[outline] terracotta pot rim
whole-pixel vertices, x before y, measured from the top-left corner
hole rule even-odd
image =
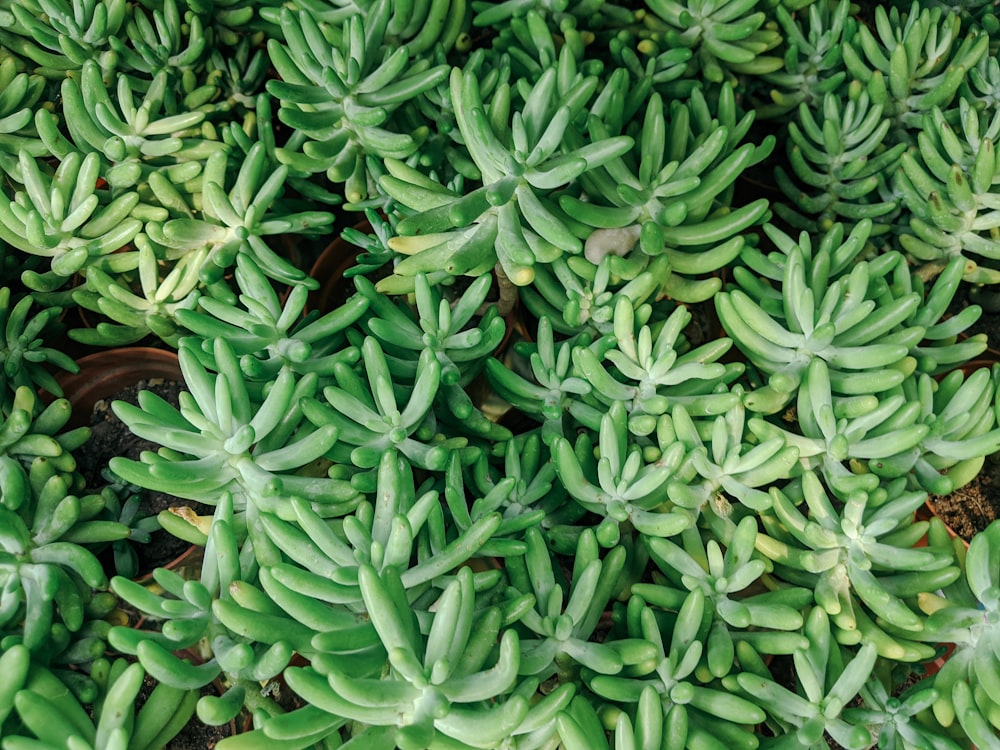
[[[138,354],[149,360],[164,362],[177,360],[177,354],[175,350],[149,346],[125,346],[100,350],[83,356],[76,361],[81,370],[96,363],[100,364],[105,360],[132,354]],[[125,359],[123,363],[123,368],[134,369],[136,362]]]
[[[102,399],[113,395],[129,385],[145,379],[159,378],[184,382],[183,376],[176,352],[152,347],[124,347],[98,351],[80,358],[77,362],[79,369],[78,373],[60,373],[55,378],[73,407],[73,416],[70,421],[70,426],[80,426],[88,423],[95,404]]]
[[[178,555],[166,563],[157,567],[169,570],[175,570],[184,565],[197,552],[203,551],[203,547],[192,544]],[[153,571],[148,571],[137,577],[133,578],[134,581],[141,584],[146,584],[153,580]]]

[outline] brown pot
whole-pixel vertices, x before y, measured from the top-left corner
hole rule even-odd
[[[308,308],[323,314],[339,307],[355,292],[354,283],[344,277],[345,272],[355,265],[358,255],[362,252],[361,248],[345,240],[339,234],[318,256],[309,273],[310,277],[318,281],[321,286],[309,294]],[[362,232],[370,231],[370,224],[365,220],[354,227]]]
[[[163,565],[158,566],[175,572],[187,579],[197,580],[200,572],[204,548],[196,545],[191,545],[173,559]],[[134,579],[138,583],[145,585],[153,581],[152,571],[144,572]]]
[[[77,373],[63,373],[57,376],[57,380],[73,407],[73,415],[70,420],[69,427],[83,426],[88,424],[95,405],[100,401],[114,395],[128,386],[147,379],[157,379],[184,381],[176,353],[172,351],[150,347],[125,347],[117,349],[102,350],[86,356],[76,361],[81,370]]]
[[[140,382],[170,381],[184,383],[176,352],[150,347],[124,347],[99,351],[78,359],[79,373],[63,373],[56,377],[73,409],[68,428],[89,427],[93,430],[92,438],[74,454],[87,486],[98,487],[104,485],[103,472],[112,456],[121,455],[137,460],[142,449],[154,450],[157,446],[130,435],[127,429],[106,408],[106,413],[94,413],[97,405],[115,398]],[[139,558],[137,576],[141,576],[156,567],[182,565],[197,551],[188,542],[176,539],[163,531],[153,533],[153,543],[135,547]],[[143,491],[141,505],[145,514],[153,515],[171,505],[191,504],[166,494]]]

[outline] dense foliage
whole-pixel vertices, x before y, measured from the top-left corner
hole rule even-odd
[[[1000,41],[992,3],[851,6],[847,0],[651,0],[642,6],[602,0],[269,0],[0,0],[0,608],[0,746],[5,750],[156,750],[192,720],[218,726],[249,715],[254,728],[221,741],[222,749],[539,750],[782,748],[1000,748],[1000,524],[961,545],[938,519],[917,520],[926,498],[962,488],[1000,448],[1000,369],[974,364],[990,342],[973,328],[1000,277]],[[82,351],[148,342],[177,352],[184,388],[176,405],[150,391],[111,407],[133,434],[159,449],[112,460],[102,486],[89,486],[75,463],[90,430],[67,427],[72,408],[54,375],[78,367],[64,349],[70,340]],[[137,580],[133,546],[158,526],[138,510],[140,489],[164,491],[212,510],[161,514],[162,526],[205,549],[194,575],[161,567]],[[346,271],[325,308],[315,290],[336,280],[307,271],[325,243],[340,233]],[[276,689],[295,693],[291,709],[274,699]]]

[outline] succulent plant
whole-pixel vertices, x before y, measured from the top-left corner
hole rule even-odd
[[[508,279],[519,287],[531,283],[535,264],[552,262],[565,254],[581,254],[582,241],[569,229],[560,209],[549,196],[553,190],[630,149],[633,139],[623,135],[585,142],[560,153],[575,115],[581,112],[597,83],[594,77],[583,78],[568,91],[557,94],[558,79],[555,68],[549,67],[524,95],[524,115],[510,113],[510,96],[494,94],[488,118],[476,77],[455,67],[451,75],[451,91],[458,124],[467,150],[481,173],[482,185],[462,196],[399,162],[387,161],[388,175],[379,184],[397,202],[415,212],[398,223],[399,237],[389,242],[391,249],[410,256],[395,267],[396,276],[443,270],[449,276],[478,275],[498,265]]]
[[[0,747],[154,750],[191,716],[209,725],[252,716],[255,729],[220,742],[219,748],[462,750],[813,748],[996,747],[1000,698],[995,665],[995,528],[964,552],[939,521],[914,518],[925,497],[969,483],[999,446],[998,369],[968,366],[987,346],[969,287],[994,280],[995,21],[988,6],[861,9],[830,0],[654,0],[645,9],[596,0],[369,0],[211,1],[9,0],[0,7],[0,242],[6,395],[0,408]],[[104,317],[72,337],[92,347],[156,336],[178,351],[184,385],[177,408],[150,392],[111,406],[133,434],[159,446],[131,460],[117,455],[102,480],[86,488],[73,458],[89,431],[67,430],[68,400],[43,401],[36,388],[58,393],[52,367],[69,369],[55,317],[73,302]],[[156,569],[149,580],[131,581],[130,547],[154,523],[203,548],[197,573]],[[344,230],[347,301],[319,311],[307,267],[328,236],[362,210],[370,225]],[[134,488],[161,490],[209,505],[138,517]],[[160,682],[145,708],[133,708],[143,676]],[[942,672],[928,674],[945,641],[957,644]],[[291,689],[299,705],[284,711],[276,694]],[[223,694],[197,696],[212,681]]]
[[[62,432],[71,412],[68,401],[59,398],[43,408],[31,387],[21,385],[14,394],[10,407],[4,405],[0,442],[2,473],[0,484],[0,513],[4,537],[0,543],[0,579],[2,583],[0,623],[5,643],[19,642],[44,662],[85,663],[103,655],[107,624],[99,621],[107,612],[101,591],[107,589],[107,577],[91,546],[126,538],[130,530],[122,524],[98,518],[105,506],[104,496],[82,493],[72,454],[90,435],[87,427]]]
[[[281,506],[283,491],[319,503],[351,503],[361,499],[346,481],[320,476],[314,477],[292,473],[324,455],[336,441],[337,431],[331,424],[312,430],[304,420],[301,401],[314,395],[318,384],[315,374],[298,377],[289,369],[281,370],[264,396],[246,380],[232,346],[224,339],[215,339],[212,351],[217,374],[206,370],[194,348],[201,342],[182,339],[178,357],[188,390],[182,394],[179,410],[151,391],[143,391],[137,407],[121,401],[112,403],[113,411],[136,433],[165,446],[160,454],[144,453],[140,462],[116,456],[109,465],[117,476],[136,486],[169,492],[201,501],[217,502],[222,492],[231,491],[238,512],[250,511],[252,536],[259,527],[251,521],[257,511]],[[267,538],[257,535],[257,553],[261,555]]]
[[[723,387],[744,372],[742,363],[723,364],[719,361],[732,345],[730,340],[721,338],[692,349],[683,332],[693,318],[685,306],[676,307],[665,320],[640,323],[631,303],[624,296],[616,302],[613,336],[606,336],[589,346],[575,346],[572,356],[576,371],[595,386],[586,400],[601,412],[618,402],[622,404],[628,416],[628,430],[635,435],[649,435],[658,427],[657,419],[677,406],[684,406],[692,415],[703,416],[722,413],[738,404],[739,395]]]
[[[415,308],[399,306],[383,295],[364,277],[355,277],[355,283],[361,295],[369,301],[371,314],[362,321],[361,327],[374,336],[385,353],[390,372],[402,381],[415,380],[424,348],[433,353],[440,366],[440,381],[434,399],[435,420],[443,428],[494,440],[507,439],[511,433],[493,422],[475,405],[466,389],[482,371],[488,358],[495,352],[505,338],[506,327],[495,306],[487,302],[493,276],[485,273],[454,299],[431,286],[422,273],[415,278]]]
[[[136,656],[144,669],[161,683],[178,690],[193,691],[205,686],[224,673],[230,685],[223,696],[208,695],[197,699],[198,716],[206,723],[215,725],[230,722],[243,706],[248,682],[272,679],[286,667],[294,650],[310,654],[309,640],[313,632],[286,616],[276,618],[273,614],[247,611],[231,599],[230,588],[238,582],[253,576],[256,560],[240,558],[232,497],[227,494],[219,500],[219,508],[212,520],[199,580],[187,580],[174,571],[157,567],[153,575],[162,595],[132,580],[117,576],[111,580],[112,591],[152,621],[161,621],[160,629],[155,630],[116,626],[109,633],[109,643],[120,652]],[[202,640],[210,650],[207,660],[195,663],[174,653],[195,647]]]
[[[646,256],[667,255],[671,272],[663,285],[663,293],[684,302],[697,302],[709,298],[722,284],[718,278],[703,279],[737,258],[744,243],[741,233],[764,217],[769,205],[765,198],[731,209],[725,197],[731,193],[734,180],[742,171],[766,158],[775,143],[769,136],[761,145],[739,144],[754,121],[751,113],[738,119],[732,86],[722,86],[715,117],[700,92],[692,92],[689,105],[672,105],[668,118],[660,95],[654,92],[647,103],[637,149],[579,176],[585,192],[578,197],[570,193],[560,196],[560,207],[575,221],[594,227],[584,243],[584,255],[595,264],[610,255],[612,272],[625,278],[634,278],[647,264]],[[592,137],[612,138],[598,120],[591,120]],[[725,205],[716,211],[717,201]]]
[[[184,255],[162,278],[160,264],[151,245],[140,235],[136,235],[139,289],[134,290],[123,283],[128,278],[123,275],[116,278],[96,266],[89,266],[86,271],[87,282],[82,289],[75,289],[71,297],[79,306],[107,316],[112,322],[101,320],[92,328],[74,329],[68,335],[75,340],[96,345],[124,345],[138,341],[153,333],[168,343],[176,345],[182,332],[176,321],[176,312],[196,306],[199,294],[201,267],[207,259],[208,249],[203,248]]]
[[[668,503],[666,483],[677,471],[684,453],[682,444],[676,443],[652,462],[643,461],[643,453],[638,445],[629,442],[625,410],[621,402],[615,402],[601,420],[599,441],[601,456],[595,467],[592,459],[582,466],[581,459],[586,442],[579,441],[575,447],[566,437],[554,437],[552,444],[553,459],[558,477],[573,499],[601,518],[595,533],[603,546],[610,547],[618,544],[624,527],[652,537],[672,537],[695,522],[695,514],[683,508],[671,508]]]
[[[41,3],[27,2],[12,3],[8,9],[13,22],[6,24],[0,40],[2,46],[36,65],[39,72],[49,78],[60,79],[69,71],[79,70],[87,61],[97,61],[103,70],[112,70],[115,65],[115,57],[110,47],[110,39],[122,32],[127,19],[130,15],[130,6],[121,0],[85,0],[79,3],[56,0],[45,0]]]
[[[62,159],[74,151],[100,154],[105,181],[115,190],[131,188],[148,178],[150,172],[160,170],[177,182],[195,178],[200,172],[200,162],[213,152],[226,150],[225,144],[204,138],[199,130],[196,137],[183,137],[179,135],[199,125],[205,118],[205,112],[188,111],[171,114],[167,109],[169,77],[166,71],[159,71],[143,90],[136,89],[128,75],[118,77],[116,86],[110,91],[96,62],[87,59],[77,77],[66,77],[59,88],[64,102],[62,120],[49,111],[36,117],[39,136],[53,154]]]
[[[404,561],[415,559],[415,563],[399,573],[399,585],[416,596],[436,579],[480,553],[482,546],[498,529],[502,520],[497,512],[483,514],[465,528],[454,528],[452,539],[444,528],[443,517],[436,507],[440,493],[434,490],[417,492],[413,485],[413,469],[401,455],[386,452],[379,464],[374,490],[358,504],[353,516],[344,514],[342,525],[346,540],[333,535],[319,514],[300,501],[292,500],[292,521],[285,521],[274,515],[262,517],[263,527],[277,548],[295,564],[279,563],[267,568],[262,578],[266,591],[275,592],[287,589],[290,602],[295,595],[341,606],[357,607],[363,599],[358,583],[358,566],[368,565],[377,573],[402,568]]]
[[[997,254],[996,242],[991,233],[995,200],[993,193],[997,159],[993,144],[999,132],[1000,119],[994,118],[989,122],[964,101],[957,112],[962,134],[947,120],[942,110],[936,108],[924,116],[918,136],[918,147],[907,152],[901,159],[896,185],[901,201],[910,213],[909,226],[912,233],[900,236],[900,243],[912,257],[932,269],[939,268],[957,255],[969,261],[963,277],[968,281],[978,283],[996,283],[999,272],[989,264]]]
[[[33,112],[43,93],[45,81],[42,76],[19,71],[13,57],[6,57],[0,61],[0,88],[4,92],[0,98],[0,168],[9,175],[16,174],[18,167],[18,154],[22,148],[35,157],[45,155],[44,145],[35,138]]]
[[[777,71],[782,65],[781,58],[764,54],[780,44],[781,38],[777,31],[766,27],[767,13],[757,9],[757,0],[733,0],[721,3],[692,0],[683,4],[672,0],[654,0],[649,6],[650,13],[643,20],[653,41],[666,48],[678,46],[692,48],[695,54],[690,65],[708,81],[716,83],[734,79],[739,74],[760,75]]]
[[[202,295],[191,306],[178,306],[173,315],[176,327],[196,334],[205,343],[219,337],[225,339],[239,359],[241,371],[249,380],[271,383],[282,369],[289,369],[302,376],[309,372],[330,377],[337,362],[353,364],[361,354],[348,345],[343,332],[363,315],[369,304],[365,297],[357,294],[342,306],[323,315],[305,311],[309,288],[300,284],[292,287],[283,302],[270,280],[248,254],[239,254],[236,259],[236,268],[233,275],[238,291],[237,299],[229,299],[233,292],[227,285],[219,295]],[[203,346],[201,356],[209,362],[214,358],[211,346]]]
[[[204,29],[202,18],[196,13],[183,13],[176,0],[167,0],[161,6],[148,11],[144,8],[133,11],[124,26],[122,35],[108,37],[109,46],[117,56],[116,67],[121,72],[127,72],[134,85],[141,80],[154,80],[164,72],[170,85],[165,93],[167,111],[173,113],[178,111],[180,95],[190,93],[199,68],[207,58],[209,38]]]
[[[229,163],[225,152],[219,150],[207,160],[202,176],[202,218],[172,218],[162,222],[148,222],[145,232],[152,242],[166,249],[166,254],[175,256],[207,247],[210,251],[200,270],[204,283],[218,282],[241,254],[248,255],[267,277],[283,283],[316,287],[319,283],[270,248],[265,238],[278,234],[295,232],[303,234],[319,233],[335,219],[329,212],[312,210],[298,211],[284,204],[281,199],[288,170],[286,166],[272,164],[263,144],[258,142],[249,150],[233,180],[227,174]]]
[[[771,273],[781,272],[781,301],[776,300],[771,313],[742,288],[716,294],[715,301],[722,325],[755,366],[768,377],[767,386],[748,392],[744,401],[751,410],[772,413],[784,407],[802,383],[805,372],[817,358],[829,365],[829,377],[834,393],[840,396],[862,396],[881,393],[899,384],[916,363],[908,351],[923,338],[923,329],[901,325],[920,302],[918,293],[902,297],[873,298],[878,278],[903,261],[899,253],[887,253],[873,260],[854,262],[849,275],[839,275],[846,259],[855,255],[866,242],[871,225],[869,220],[862,220],[843,244],[835,247],[843,234],[840,228],[828,232],[816,252],[803,233],[801,246],[786,236],[780,242],[788,254],[781,259],[784,267],[770,266]],[[771,237],[779,237],[778,230],[771,230]]]
[[[513,407],[534,418],[542,417],[542,439],[549,443],[554,436],[564,434],[564,412],[568,412],[574,420],[595,430],[600,426],[601,412],[585,402],[581,397],[590,393],[592,386],[584,379],[573,372],[572,351],[578,343],[588,343],[585,334],[579,334],[574,338],[562,341],[556,346],[552,326],[545,317],[539,321],[534,345],[521,347],[526,356],[531,380],[504,366],[495,356],[486,363],[486,371],[490,384],[501,398]]]
[[[415,277],[415,311],[398,306],[382,295],[363,277],[356,280],[361,296],[369,301],[373,315],[364,320],[363,326],[377,337],[382,347],[395,355],[397,373],[402,375],[405,370],[415,371],[416,353],[428,347],[441,365],[441,380],[444,386],[467,385],[481,370],[486,358],[496,350],[504,336],[506,328],[495,307],[486,302],[493,281],[490,273],[479,276],[455,299],[447,299],[439,288],[432,287],[424,273]],[[409,368],[403,364],[406,360],[412,361]],[[470,327],[474,317],[479,319]]]
[[[404,133],[393,130],[389,115],[400,105],[448,76],[447,65],[431,66],[426,58],[413,60],[405,46],[391,49],[385,42],[389,14],[373,13],[364,19],[356,15],[346,20],[333,48],[325,39],[323,31],[310,14],[285,11],[279,16],[286,45],[273,38],[268,45],[269,56],[282,79],[267,82],[267,90],[283,102],[277,116],[296,131],[296,141],[278,150],[278,158],[290,167],[309,173],[324,171],[331,181],[344,184],[347,203],[358,203],[371,197],[365,156],[404,158],[414,154],[425,132]],[[380,3],[380,8],[388,10],[388,3]]]
[[[814,107],[827,93],[837,93],[845,82],[847,73],[844,67],[841,46],[844,40],[853,38],[855,20],[850,16],[850,3],[840,0],[835,3],[819,2],[811,3],[799,12],[795,12],[784,3],[777,3],[774,9],[774,16],[784,34],[784,67],[761,76],[762,87],[766,87],[770,102],[754,108],[759,118],[783,117],[803,104]]]
[[[889,196],[899,158],[907,147],[901,142],[887,148],[885,138],[891,123],[882,117],[883,106],[872,104],[866,90],[852,84],[846,101],[832,93],[826,93],[815,113],[803,102],[788,124],[788,153],[791,175],[779,166],[775,168],[775,178],[791,205],[775,204],[774,211],[796,229],[807,229],[813,221],[825,232],[837,221],[844,221],[848,226],[865,217],[872,220],[872,235],[877,236],[890,230],[890,222],[897,212],[897,202]]]
[[[36,159],[22,150],[19,163],[22,186],[13,196],[0,198],[0,238],[24,253],[48,259],[49,268],[39,273],[29,268],[22,273],[22,281],[32,290],[46,293],[58,290],[86,265],[100,264],[121,270],[135,268],[136,257],[130,253],[112,254],[131,241],[142,228],[142,222],[131,215],[139,204],[138,194],[128,192],[114,199],[105,191],[98,191],[96,187],[101,165],[98,155],[73,152],[64,156],[54,174],[45,173]]]
[[[991,50],[991,54],[985,55],[976,66],[969,68],[967,79],[963,82],[960,92],[961,99],[974,105],[977,110],[985,105],[987,107],[996,102],[1000,80],[1000,62]]]
[[[841,711],[861,690],[874,666],[877,654],[874,644],[866,642],[850,657],[844,655],[839,644],[833,639],[828,616],[823,608],[813,608],[804,631],[808,639],[808,647],[797,651],[793,656],[798,678],[797,690],[793,691],[768,677],[746,672],[736,675],[737,684],[748,695],[753,695],[769,714],[768,724],[773,724],[776,736],[783,737],[782,746],[796,748],[815,748],[826,744],[826,734],[842,746],[854,750],[870,747],[872,740],[868,727],[864,723],[852,724],[841,716]]]
[[[137,710],[135,706],[146,675],[141,665],[117,659],[113,662],[103,658],[92,665],[90,673],[98,693],[97,700],[79,701],[55,673],[32,661],[24,646],[13,646],[0,653],[0,662],[7,676],[3,700],[0,706],[0,724],[10,728],[3,732],[3,746],[13,750],[20,747],[50,748],[65,747],[117,750],[152,750],[173,739],[194,714],[197,692],[177,689],[163,684],[156,685]],[[83,704],[95,704],[91,712]]]
[[[31,294],[24,295],[11,305],[11,289],[3,286],[0,290],[0,320],[4,327],[3,344],[0,348],[0,359],[3,365],[0,378],[4,385],[4,394],[0,399],[6,407],[19,387],[40,388],[56,396],[63,396],[62,391],[50,368],[57,367],[68,372],[78,372],[78,366],[69,356],[54,347],[46,346],[42,336],[51,337],[51,333],[58,328],[56,320],[62,311],[57,307],[47,307],[32,314],[35,302]]]
[[[997,657],[991,645],[995,639],[996,581],[996,567],[990,546],[1000,529],[1000,525],[993,523],[970,542],[960,579],[944,589],[945,599],[929,591],[920,598],[920,606],[928,614],[923,633],[928,640],[940,637],[956,644],[955,650],[943,667],[934,677],[932,685],[937,694],[933,706],[933,714],[942,727],[950,727],[956,720],[973,742],[989,745],[995,742],[996,707],[999,696],[996,691]]]
[[[850,724],[856,725],[865,724],[879,737],[879,747],[888,749],[926,742],[949,748],[957,745],[941,731],[921,721],[920,716],[929,709],[939,695],[927,679],[919,681],[897,696],[889,693],[883,680],[879,675],[873,674],[860,692],[863,704],[859,706],[849,706],[844,709],[845,720]]]
[[[412,747],[429,747],[440,734],[471,747],[493,748],[526,718],[529,706],[526,697],[514,691],[520,658],[519,639],[513,630],[504,630],[496,659],[492,657],[499,624],[489,609],[476,617],[472,571],[463,567],[439,596],[427,634],[421,632],[416,619],[400,589],[392,568],[380,575],[368,566],[361,566],[357,574],[369,616],[388,652],[388,673],[382,677],[357,677],[340,671],[336,660],[318,656],[311,667],[292,667],[285,673],[291,687],[320,709],[369,725],[357,735],[367,742],[386,742],[383,738]]]
[[[627,638],[645,640],[654,646],[657,655],[629,674],[613,675],[592,674],[586,677],[587,686],[600,697],[628,709],[648,698],[651,688],[659,705],[663,724],[663,735],[682,748],[703,743],[731,743],[740,747],[753,747],[756,739],[748,728],[767,718],[762,709],[751,700],[723,689],[717,684],[705,684],[696,674],[705,646],[700,634],[705,612],[705,596],[699,589],[689,593],[667,623],[658,615],[664,611],[646,603],[641,596],[630,597],[626,614]]]
[[[507,559],[507,566],[510,583],[504,595],[509,599],[517,599],[529,594],[535,606],[519,613],[521,656],[519,673],[536,677],[544,681],[556,673],[567,675],[586,667],[600,674],[617,674],[626,666],[626,657],[632,663],[648,658],[650,650],[633,643],[631,651],[618,649],[613,643],[595,643],[590,640],[610,597],[618,585],[617,581],[624,564],[624,548],[619,548],[601,560],[596,535],[589,531],[581,534],[577,545],[572,577],[565,585],[556,580],[549,551],[539,529],[529,528],[524,535],[527,548],[523,558]]]
[[[306,417],[325,430],[336,430],[337,440],[330,455],[339,463],[345,463],[363,470],[376,467],[384,451],[399,451],[417,466],[432,470],[440,470],[445,467],[450,451],[463,449],[467,442],[464,438],[434,439],[437,432],[433,421],[428,421],[428,415],[441,382],[441,366],[430,347],[420,352],[412,387],[405,389],[405,404],[401,406],[395,394],[394,381],[382,347],[374,337],[367,336],[362,343],[361,350],[367,384],[351,369],[345,366],[336,367],[335,385],[328,385],[322,391],[327,403],[311,402],[303,406]]]
[[[885,113],[893,122],[893,142],[913,143],[913,130],[920,128],[923,115],[936,107],[946,107],[951,103],[968,73],[987,53],[989,44],[988,35],[971,31],[962,38],[960,16],[941,7],[923,7],[914,2],[906,12],[898,8],[887,9],[883,6],[876,8],[874,33],[863,24],[858,25],[856,35],[843,43],[843,60],[849,74],[867,86],[873,103],[885,107]]]
[[[746,423],[746,408],[737,404],[708,424],[706,419],[693,420],[683,405],[674,406],[669,415],[669,421],[664,420],[662,432],[670,435],[684,446],[687,452],[684,472],[670,482],[666,490],[672,502],[697,514],[709,512],[705,520],[712,524],[713,517],[729,518],[735,504],[766,512],[771,502],[766,488],[793,474],[799,458],[799,448],[778,434],[758,441],[752,438]]]
[[[654,573],[653,582],[633,584],[632,593],[650,604],[670,610],[680,609],[690,592],[697,590],[703,594],[706,617],[701,629],[704,645],[701,666],[713,677],[722,678],[730,674],[736,663],[736,643],[749,630],[752,637],[765,638],[767,633],[775,631],[796,632],[803,627],[802,609],[810,602],[811,594],[807,588],[790,586],[746,594],[745,590],[760,579],[769,566],[767,559],[755,553],[757,530],[756,517],[745,515],[732,531],[725,553],[713,538],[704,544],[698,534],[683,532],[678,539],[679,544],[663,537],[648,540],[650,556],[661,574]]]
[[[653,261],[641,274],[623,284],[612,276],[612,264],[617,256],[609,254],[604,256],[596,265],[585,258],[573,257],[536,267],[533,285],[519,289],[519,300],[538,318],[545,317],[556,330],[564,334],[573,334],[587,331],[594,337],[612,333],[614,314],[619,296],[627,298],[640,319],[650,316],[663,288],[664,269],[669,273],[669,259],[664,255]]]
[[[913,523],[912,511],[924,501],[924,493],[902,491],[900,483],[882,492],[855,492],[847,500],[841,492],[836,499],[845,503],[840,511],[825,491],[814,472],[805,472],[795,490],[808,507],[808,519],[787,494],[773,490],[772,517],[765,525],[769,533],[759,538],[758,545],[785,578],[814,590],[817,604],[827,612],[840,639],[847,642],[863,639],[873,642],[879,653],[905,662],[932,658],[932,652],[914,642],[923,630],[923,619],[906,604],[903,597],[914,596],[912,586],[947,585],[958,576],[950,549],[908,549],[908,540],[925,534],[926,522]],[[878,635],[869,615],[860,611],[863,605],[901,636],[896,640]]]
[[[929,375],[923,373],[918,380],[905,382],[903,390],[910,402],[920,404],[919,423],[929,427],[927,436],[912,448],[878,462],[869,462],[870,467],[884,476],[904,475],[912,470],[913,484],[936,494],[953,492],[972,479],[982,469],[986,457],[995,452],[1000,441],[1000,432],[995,427],[995,413],[986,405],[996,398],[996,374],[984,367],[966,376],[961,370],[954,370],[941,380],[940,386],[935,388]],[[969,416],[966,423],[959,428],[956,418],[957,413]]]

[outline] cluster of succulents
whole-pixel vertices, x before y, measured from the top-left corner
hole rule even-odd
[[[996,122],[992,98],[997,78],[995,45],[991,45],[990,23],[978,24],[944,7],[914,3],[909,7],[876,7],[871,25],[849,17],[846,2],[835,6],[811,5],[808,28],[795,31],[786,13],[782,22],[796,44],[783,69],[757,86],[757,97],[772,100],[760,111],[781,121],[786,136],[788,167],[774,170],[785,201],[775,202],[774,212],[797,229],[827,228],[836,221],[851,226],[867,218],[873,222],[872,245],[880,250],[901,248],[926,279],[941,271],[955,256],[966,259],[965,280],[974,284],[995,284],[998,280],[996,240],[993,223]]]
[[[156,750],[188,724],[253,723],[217,747],[538,750],[777,748],[1000,748],[1000,524],[961,546],[938,519],[917,519],[926,498],[970,483],[1000,446],[1000,369],[970,365],[990,343],[972,330],[983,310],[960,301],[998,282],[998,30],[990,5],[877,7],[866,22],[846,0],[652,0],[642,7],[605,1],[385,0],[202,3],[198,0],[10,0],[0,5],[0,530],[0,743],[3,750]],[[90,349],[150,342],[176,352],[183,383],[176,406],[149,389],[110,407],[131,433],[157,449],[111,459],[103,486],[89,486],[75,463],[91,432],[67,426],[72,408],[54,373],[77,369],[63,342]],[[138,580],[133,549],[156,525],[204,549],[195,572],[160,567]],[[316,290],[330,280],[308,273],[321,247],[335,233],[348,240],[338,301],[318,307]],[[136,490],[162,491],[203,506],[143,519]]]

